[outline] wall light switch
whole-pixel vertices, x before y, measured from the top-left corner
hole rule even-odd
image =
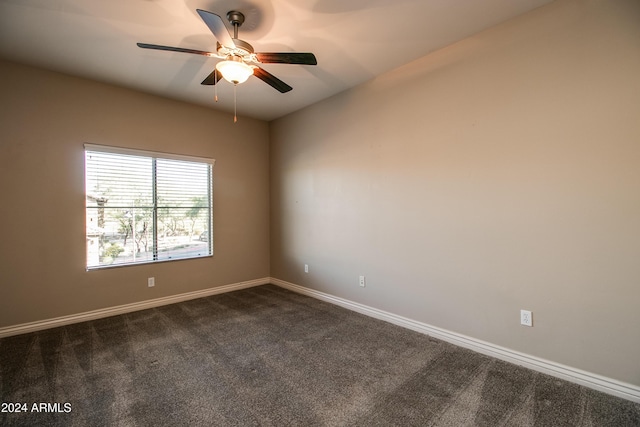
[[[148,287],[154,287],[155,285],[155,278],[153,277],[149,277],[148,280]]]

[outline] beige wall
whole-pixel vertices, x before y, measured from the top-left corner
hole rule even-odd
[[[6,62],[0,62],[0,288],[0,327],[45,319],[250,280],[269,276],[269,242],[268,123],[242,118],[235,126],[231,116],[203,108]],[[215,158],[214,177],[214,257],[118,268],[85,272],[84,155],[83,146],[85,142]],[[155,276],[157,286],[148,289],[146,278]]]
[[[271,276],[516,350],[640,386],[640,2],[633,0],[561,0],[482,33],[271,124]],[[519,309],[533,310],[535,326],[531,329],[519,325]],[[358,275],[367,275],[367,288],[358,287]],[[304,274],[303,264],[309,264],[310,273]]]

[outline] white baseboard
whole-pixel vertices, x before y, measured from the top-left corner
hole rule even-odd
[[[184,301],[233,291],[266,284],[270,283],[270,278],[261,278],[222,286],[165,297],[128,304],[71,315],[6,327],[0,328],[0,338],[42,330],[107,317],[152,308]]]
[[[640,387],[627,383],[560,364],[516,351],[410,319],[338,297],[281,280],[272,277],[269,282],[286,289],[318,299],[394,324],[419,332],[468,349],[562,379],[638,403],[640,403]]]
[[[474,351],[525,367],[616,396],[635,402],[640,404],[640,387],[630,384],[560,364],[516,351],[400,316],[325,293],[274,278],[262,278],[213,288],[102,309],[61,317],[0,328],[0,338],[42,330],[161,306],[267,284],[272,284],[318,299],[431,336]]]

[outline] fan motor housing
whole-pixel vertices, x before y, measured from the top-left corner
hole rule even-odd
[[[247,43],[247,42],[240,39],[233,39],[235,45],[235,49],[231,49],[224,46],[217,42],[217,52],[221,55],[226,55],[233,54],[245,57],[254,53],[254,49],[251,44]]]

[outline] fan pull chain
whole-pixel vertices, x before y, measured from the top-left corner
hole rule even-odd
[[[217,72],[214,72],[214,96],[215,102],[218,102],[217,87],[217,82],[218,84],[217,77]]]
[[[238,122],[237,121],[237,98],[236,94],[237,84],[234,84],[234,123]]]

